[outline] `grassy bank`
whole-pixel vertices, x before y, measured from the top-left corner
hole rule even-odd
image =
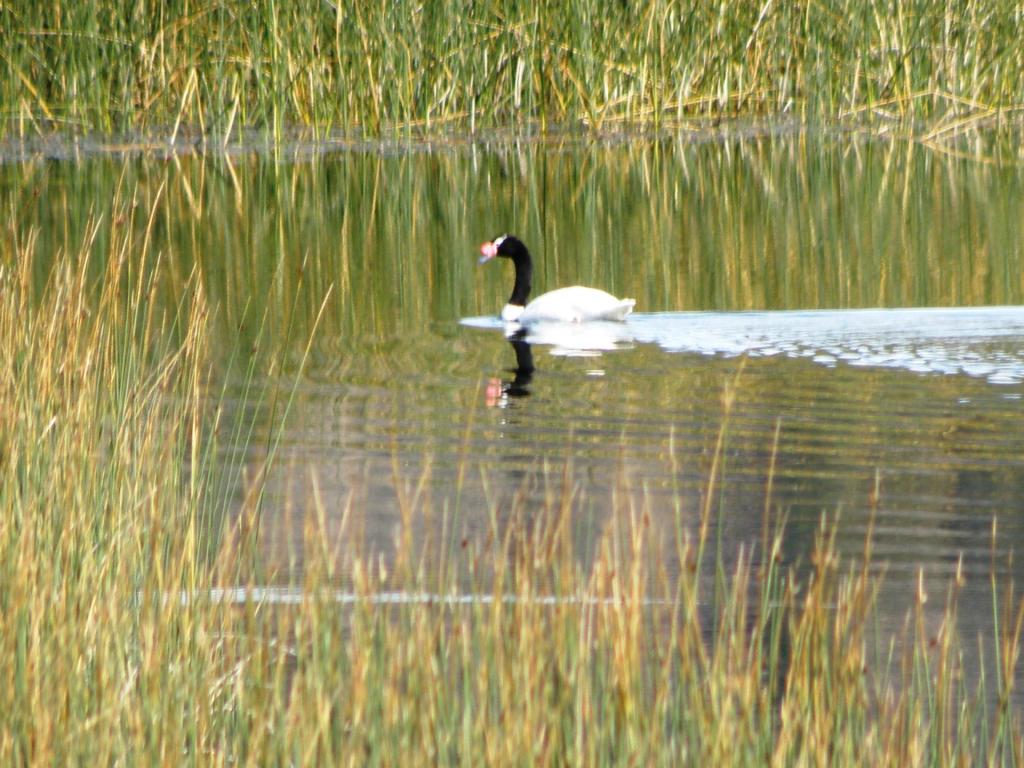
[[[435,130],[585,123],[591,129],[610,129],[623,122],[644,124],[752,116],[902,125],[937,140],[972,126],[1017,123],[1024,100],[1024,54],[1019,43],[1020,9],[1002,0],[974,0],[955,7],[935,0],[835,0],[825,3],[751,3],[744,0],[705,0],[701,2],[495,2],[377,3],[319,0],[165,4],[158,2],[32,3],[21,0],[0,7],[0,94],[4,132],[24,135],[54,129],[88,132],[198,133],[226,140],[246,127],[279,132],[291,127],[380,133],[395,129]]]
[[[917,594],[898,650],[873,632],[877,581],[864,562],[840,563],[828,525],[822,527],[808,569],[797,572],[779,564],[781,529],[766,523],[764,542],[725,571],[706,536],[714,504],[679,517],[671,530],[654,530],[642,488],[617,488],[614,514],[591,565],[582,567],[569,523],[586,499],[570,468],[552,475],[544,508],[491,510],[491,529],[457,536],[458,518],[446,520],[450,538],[430,539],[443,556],[427,558],[403,535],[389,564],[328,529],[327,517],[343,511],[320,507],[293,545],[305,566],[295,590],[226,595],[216,587],[252,587],[265,577],[249,558],[258,486],[226,506],[210,460],[224,412],[207,391],[209,310],[198,282],[184,281],[178,311],[163,317],[150,308],[151,279],[137,265],[158,256],[126,226],[118,228],[101,255],[90,236],[43,273],[32,232],[2,241],[0,419],[0,681],[12,696],[0,712],[0,762],[7,764],[588,764],[1014,764],[1024,758],[1019,722],[1013,707],[1021,618],[1018,602],[993,583],[994,673],[968,668],[957,628],[954,583],[944,609],[926,617],[924,594]],[[445,502],[416,494],[405,499],[403,531]],[[139,216],[125,195],[114,204],[124,217]],[[706,498],[713,499],[717,461],[712,461]]]

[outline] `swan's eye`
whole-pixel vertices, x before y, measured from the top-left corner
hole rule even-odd
[[[508,236],[506,233],[497,237],[493,241],[494,248],[498,248]]]

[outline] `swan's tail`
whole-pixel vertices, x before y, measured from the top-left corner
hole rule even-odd
[[[636,299],[623,299],[602,314],[602,319],[617,321],[623,321],[627,315],[631,313],[636,302]]]

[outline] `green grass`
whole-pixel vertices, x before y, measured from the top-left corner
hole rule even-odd
[[[492,524],[460,540],[457,508],[436,533],[445,490],[401,496],[402,533],[424,522],[425,543],[399,534],[390,560],[362,550],[342,531],[327,535],[329,509],[318,503],[292,546],[305,563],[295,605],[274,601],[272,592],[242,602],[221,600],[212,588],[263,584],[258,560],[259,482],[244,484],[236,502],[224,504],[212,455],[227,428],[222,404],[208,392],[210,310],[198,280],[185,280],[175,312],[153,311],[151,278],[136,272],[127,254],[152,255],[125,225],[98,255],[92,235],[39,276],[35,233],[3,240],[0,315],[0,428],[0,683],[11,695],[0,713],[0,762],[7,764],[643,764],[1016,765],[1024,756],[1024,742],[1013,701],[1022,617],[1020,599],[993,580],[995,673],[968,669],[957,626],[956,582],[939,612],[926,612],[924,590],[915,595],[905,636],[894,645],[877,634],[869,535],[862,560],[840,561],[831,524],[823,522],[805,569],[781,564],[783,525],[766,518],[764,542],[725,570],[707,537],[733,395],[723,397],[722,434],[708,470],[707,503],[658,528],[643,489],[620,480],[611,519],[588,566],[576,550],[572,519],[588,500],[570,466],[547,477],[545,503],[485,511]],[[121,192],[113,207],[131,218],[131,196]]]
[[[54,129],[85,133],[128,132],[232,140],[251,127],[279,137],[292,128],[379,134],[395,130],[435,131],[583,125],[592,130],[613,130],[620,124],[667,125],[727,118],[791,116],[802,121],[852,121],[886,131],[896,127],[936,142],[948,139],[973,126],[1019,126],[1024,102],[1024,54],[1019,44],[1020,8],[1002,0],[972,0],[957,6],[935,0],[833,0],[813,3],[749,2],[745,0],[659,1],[645,4],[575,0],[571,2],[478,2],[443,0],[437,3],[247,0],[176,4],[111,0],[41,4],[19,0],[0,7],[0,124],[8,134],[29,135]]]

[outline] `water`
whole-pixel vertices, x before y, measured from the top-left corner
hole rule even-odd
[[[1019,342],[1024,335],[1024,307],[986,307],[982,308],[898,308],[875,310],[829,310],[725,313],[721,312],[642,313],[628,317],[626,322],[544,323],[525,329],[505,325],[495,315],[462,319],[462,324],[473,327],[503,329],[507,335],[520,334],[525,341],[550,347],[554,355],[592,356],[638,343],[655,343],[670,352],[693,352],[709,355],[760,357],[778,355],[807,358],[834,368],[840,361],[853,366],[897,368],[918,373],[961,374],[984,377],[992,384],[1019,384],[1024,378],[1024,358]]]
[[[1007,556],[1024,534],[1024,438],[1020,429],[1024,374],[1024,175],[1021,169],[846,136],[799,136],[724,141],[550,142],[422,147],[178,157],[88,155],[71,160],[25,159],[0,165],[0,201],[55,259],[75,250],[95,220],[97,260],[123,215],[110,202],[119,184],[148,215],[131,219],[141,232],[153,211],[150,269],[158,274],[157,302],[174,307],[194,270],[216,306],[217,384],[227,388],[230,417],[257,420],[254,441],[239,461],[254,475],[280,436],[263,506],[261,543],[269,583],[289,584],[301,575],[303,516],[318,503],[330,538],[341,530],[386,559],[404,525],[421,541],[483,539],[518,506],[533,510],[557,497],[569,477],[579,558],[589,560],[624,496],[669,537],[678,524],[693,528],[711,490],[723,552],[761,541],[765,520],[788,519],[785,554],[790,563],[805,561],[823,514],[839,521],[839,549],[857,556],[873,526],[876,567],[887,572],[882,614],[898,626],[920,585],[940,594],[958,567],[966,579],[963,621],[969,633],[991,621],[988,574],[1020,570]],[[547,328],[522,341],[508,340],[495,317],[512,286],[508,264],[475,265],[478,243],[506,230],[518,233],[535,251],[537,291],[580,282],[637,299],[637,313],[624,325]],[[404,523],[403,511],[411,506],[431,511]],[[243,386],[250,369],[256,372],[256,390]]]

